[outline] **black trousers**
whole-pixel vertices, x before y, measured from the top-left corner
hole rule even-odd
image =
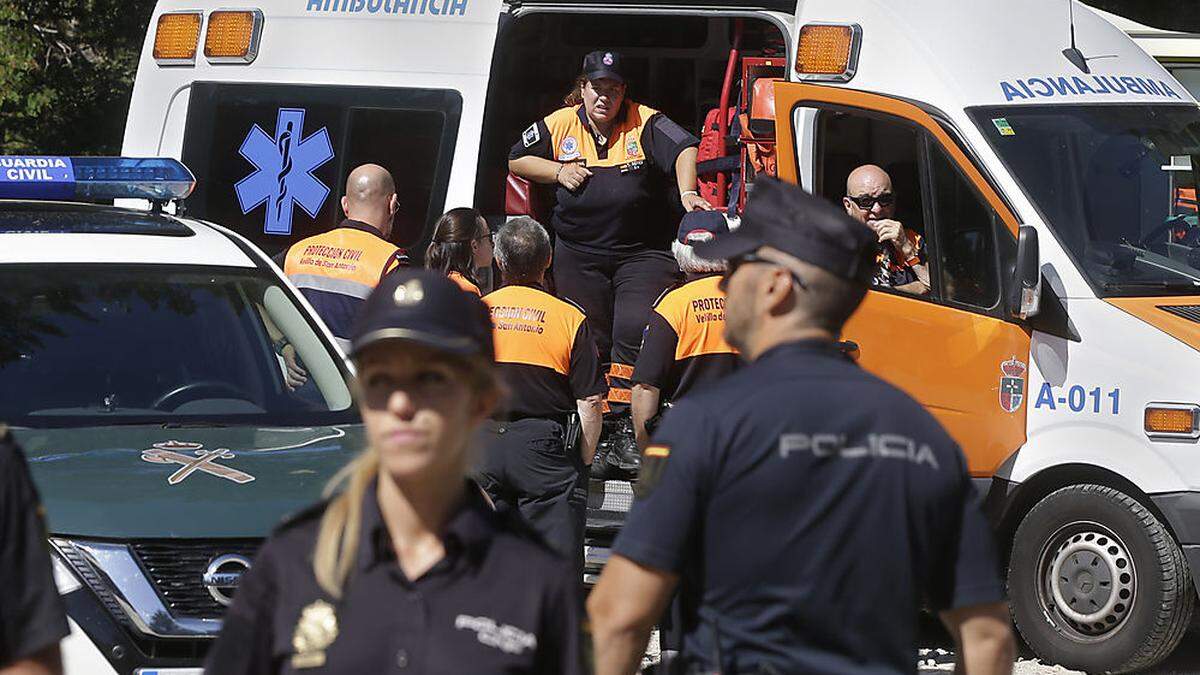
[[[540,534],[551,547],[572,562],[582,575],[588,480],[587,470],[577,450],[564,448],[562,424],[553,420],[528,418],[516,421],[493,423],[494,438],[488,447],[479,472],[479,483],[494,501],[498,509],[515,508],[531,527]]]
[[[584,309],[602,361],[609,357],[612,363],[633,367],[652,305],[662,292],[681,278],[678,266],[670,251],[652,250],[626,254],[596,254],[579,251],[559,240],[555,246],[553,275],[557,293],[576,302]]]

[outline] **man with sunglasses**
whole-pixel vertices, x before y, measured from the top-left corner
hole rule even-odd
[[[698,256],[731,261],[726,276],[726,338],[750,364],[709,388],[685,398],[669,411],[644,453],[635,502],[588,604],[599,675],[634,673],[651,627],[678,584],[686,634],[676,673],[916,673],[917,620],[924,604],[938,611],[957,643],[958,673],[1003,675],[1011,672],[1015,649],[992,537],[957,445],[921,405],[893,386],[858,367],[836,344],[843,326],[864,297],[873,272],[876,238],[834,205],[773,179],[759,178],[739,229],[695,248]]]
[[[843,204],[848,215],[867,226],[876,234],[879,243],[876,259],[877,267],[871,285],[890,288],[916,295],[925,295],[930,291],[929,276],[920,235],[895,220],[896,200],[890,176],[880,167],[868,164],[857,168],[849,174]]]

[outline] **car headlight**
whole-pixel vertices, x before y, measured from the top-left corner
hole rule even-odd
[[[83,587],[83,583],[57,551],[52,548],[51,555],[54,581],[60,595],[67,595]]]

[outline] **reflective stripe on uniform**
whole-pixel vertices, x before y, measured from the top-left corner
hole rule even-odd
[[[306,288],[327,291],[362,299],[368,297],[374,287],[369,285],[349,280],[310,274],[296,274],[288,277],[296,287],[302,289]]]
[[[630,365],[617,363],[611,363],[609,370],[608,375],[612,377],[626,379],[632,378],[635,369]]]

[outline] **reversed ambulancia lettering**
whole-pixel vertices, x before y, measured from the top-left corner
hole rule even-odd
[[[468,0],[306,0],[306,12],[357,13],[388,15],[397,14],[439,16],[464,16],[468,7]]]
[[[1093,75],[1089,77],[1071,76],[1032,77],[1021,79],[1000,81],[999,86],[1006,101],[1051,98],[1094,97],[1111,95],[1130,94],[1162,98],[1183,99],[1166,81],[1143,77],[1110,75]]]
[[[779,456],[784,459],[795,453],[806,453],[818,458],[832,458],[852,460],[867,458],[894,459],[905,460],[918,465],[925,465],[935,470],[940,468],[931,447],[901,434],[879,433],[868,434],[864,443],[848,444],[846,434],[834,432],[819,433],[790,433],[781,435],[779,441]]]

